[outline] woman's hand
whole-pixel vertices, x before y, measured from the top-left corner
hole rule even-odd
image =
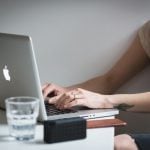
[[[44,98],[44,99],[49,100],[49,98],[51,98],[62,94],[66,92],[67,92],[67,88],[62,87],[52,83],[47,83],[42,86],[42,90]]]
[[[48,102],[52,104],[55,104],[57,108],[62,109],[70,108],[76,106],[85,106],[91,108],[113,108],[113,105],[107,100],[107,96],[85,90],[78,88],[77,89],[64,93],[61,94],[55,97],[51,98],[50,98]]]

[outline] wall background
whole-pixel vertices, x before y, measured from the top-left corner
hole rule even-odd
[[[0,0],[0,32],[3,32],[29,35],[32,37],[36,55],[41,80],[41,84],[48,82],[53,82],[63,86],[74,84],[88,79],[103,73],[107,71],[118,59],[121,56],[132,41],[138,28],[146,21],[150,19],[150,1],[148,0],[97,0],[25,0]],[[133,114],[121,113],[121,118],[129,123],[126,128],[120,128],[117,132],[124,132],[124,130],[131,132],[150,131],[150,124],[147,120],[149,120],[150,116],[149,114]],[[118,92],[123,93],[132,93],[146,91],[150,91],[150,67],[148,67],[124,86],[120,88]]]

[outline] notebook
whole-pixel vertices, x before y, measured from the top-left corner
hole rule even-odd
[[[75,108],[68,110],[64,110],[62,111],[57,109],[52,105],[45,103],[42,93],[40,80],[37,65],[33,47],[32,40],[30,36],[4,33],[0,33],[0,107],[4,109],[5,109],[5,99],[9,97],[18,96],[29,96],[36,97],[40,99],[40,106],[39,117],[38,117],[40,121],[51,119],[56,119],[74,117],[79,117],[77,116],[83,117],[87,119],[91,118],[95,118],[111,116],[118,114],[118,110],[116,109],[97,109],[79,108]]]

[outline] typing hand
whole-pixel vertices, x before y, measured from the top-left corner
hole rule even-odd
[[[54,97],[50,99],[49,100],[48,102],[52,104],[55,104],[56,107],[60,109],[66,109],[77,106],[85,106],[91,108],[111,108],[113,107],[111,103],[108,101],[107,100],[107,96],[96,93],[81,89],[77,88],[77,89],[67,92],[64,93]]]
[[[62,94],[66,92],[67,90],[68,89],[59,86],[55,84],[49,83],[47,83],[42,86],[42,90],[44,98],[45,99],[47,100],[51,98]]]

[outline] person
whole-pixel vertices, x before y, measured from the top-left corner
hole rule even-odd
[[[149,65],[150,61],[150,21],[148,21],[139,29],[132,43],[125,53],[111,69],[106,73],[81,83],[74,85],[66,87],[62,87],[52,83],[48,83],[44,84],[42,88],[43,92],[43,96],[46,98],[49,103],[55,104],[57,108],[62,109],[67,109],[76,106],[80,105],[81,106],[85,106],[91,108],[116,108],[128,111],[141,112],[150,112],[150,90],[142,93],[128,94],[114,94],[115,91],[126,82]],[[139,149],[141,150],[145,150],[149,149],[150,145],[150,134],[143,134],[135,135],[122,134],[115,136],[115,141],[114,145],[116,150],[135,150]],[[50,97],[48,96],[53,93],[55,97]]]

